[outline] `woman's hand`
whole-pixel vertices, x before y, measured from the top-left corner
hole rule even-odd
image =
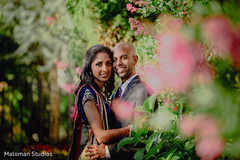
[[[89,157],[89,160],[99,159],[103,159],[106,158],[106,154],[105,145],[103,144],[99,144],[101,145],[92,145],[88,146],[87,150],[86,151],[86,157]]]

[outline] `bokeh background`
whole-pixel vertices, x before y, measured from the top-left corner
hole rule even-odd
[[[112,48],[119,42],[132,42],[136,48],[139,59],[136,72],[155,90],[155,95],[158,100],[158,109],[154,113],[151,100],[138,110],[147,113],[147,123],[136,130],[134,142],[139,140],[147,145],[137,153],[134,159],[240,159],[240,92],[240,4],[240,0],[75,0],[1,0],[0,5],[0,128],[1,158],[4,151],[27,152],[36,151],[44,155],[32,159],[66,159],[68,154],[71,141],[73,121],[75,112],[74,105],[74,91],[79,82],[79,78],[86,51],[91,45],[102,44]],[[119,117],[127,117],[126,112],[116,113]],[[153,124],[149,132],[149,124]],[[53,156],[47,156],[50,152]]]

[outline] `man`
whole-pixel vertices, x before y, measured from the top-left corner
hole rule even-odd
[[[136,74],[136,70],[135,66],[138,60],[134,46],[130,43],[123,42],[116,45],[113,50],[113,68],[115,72],[121,79],[121,84],[117,91],[113,95],[112,99],[119,98],[131,103],[134,106],[138,106],[143,105],[143,103],[153,92],[148,90],[145,83],[141,81],[140,77]],[[102,144],[97,146],[95,145],[89,146],[88,153],[89,151],[90,160],[98,158],[104,159],[102,158],[113,159],[133,159],[133,156],[137,150],[138,147],[134,147],[133,148],[133,144],[126,145],[121,148],[119,152],[117,152],[117,143],[110,145],[106,145]],[[129,125],[130,121],[121,122],[122,127]],[[134,113],[133,117],[137,117],[137,113]],[[144,146],[139,146],[140,148]]]

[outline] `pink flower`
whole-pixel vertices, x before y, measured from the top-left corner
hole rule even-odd
[[[75,71],[79,77],[81,74],[81,67],[77,67],[76,66]]]
[[[56,60],[54,61],[58,69],[62,69],[63,70],[67,68],[67,64],[64,62],[58,60],[58,59],[54,59]]]
[[[193,136],[197,127],[197,122],[193,120],[194,119],[186,116],[185,116],[181,119],[183,120],[180,120],[179,124],[180,130],[182,135],[188,137]]]
[[[55,19],[57,18],[48,16],[47,15],[46,20],[49,25],[51,25],[57,20]]]
[[[168,106],[169,106],[170,103],[169,100],[167,100],[163,103]]]
[[[174,106],[173,109],[173,111],[178,111],[178,107],[176,106]]]
[[[128,11],[132,11],[130,12],[133,13],[137,11],[137,8],[136,8],[131,4],[128,3],[126,6]]]
[[[112,101],[111,108],[114,113],[115,113],[116,117],[119,121],[123,121],[132,120],[133,116],[134,106],[130,103],[123,100],[117,99],[116,99]]]
[[[197,82],[201,84],[205,84],[210,82],[212,81],[214,77],[213,70],[210,66],[206,64],[203,64],[201,65],[196,69],[195,74]]]
[[[239,26],[233,36],[233,39],[231,47],[231,54],[233,61],[236,66],[240,66],[240,44],[239,46],[240,42],[240,28]]]
[[[158,48],[159,65],[161,70],[160,75],[161,73],[163,79],[162,79],[164,87],[172,89],[176,91],[180,91],[188,89],[189,84],[191,79],[193,69],[194,69],[196,61],[195,60],[194,54],[192,51],[192,47],[190,43],[189,43],[182,37],[180,35],[167,32],[163,32],[160,36],[156,36],[156,40],[157,39],[159,43],[158,42],[159,50]]]
[[[165,95],[162,99],[163,102],[166,102],[167,99]]]
[[[218,129],[216,121],[211,117],[207,115],[198,115],[197,117],[191,118],[184,116],[180,123],[179,122],[180,130],[183,136],[195,136],[197,140],[196,147],[196,154],[201,157],[202,160],[212,160],[218,157],[222,152],[224,148],[224,144],[219,132]]]
[[[149,2],[146,2],[142,0],[137,1],[139,0],[136,0],[135,3],[135,5],[138,5],[140,7],[148,6],[149,4]]]
[[[73,94],[77,86],[75,83],[69,84],[65,83],[63,87],[63,88],[67,93],[72,94]]]
[[[220,16],[216,16],[208,19],[203,23],[203,32],[207,38],[208,38],[210,43],[218,50],[219,54],[223,55],[224,56],[228,55],[229,51],[230,52],[232,41],[233,32],[232,31],[231,26],[228,19],[226,17]]]
[[[129,21],[132,21],[135,20],[131,17],[130,16]]]
[[[69,109],[69,113],[70,111],[69,116],[73,121],[75,118],[76,110],[75,106],[70,106]]]
[[[133,6],[133,5],[128,3],[126,6],[128,11],[130,11]]]
[[[161,72],[158,70],[159,69],[151,65],[145,65],[143,70],[144,74],[144,77],[146,77],[146,83],[149,84],[152,89],[156,92],[158,92],[158,91],[163,89],[164,85],[163,87],[163,83],[162,79],[163,80]]]
[[[212,137],[216,137],[220,135],[218,129],[217,123],[216,122],[212,117],[204,115],[200,115],[196,117],[195,116],[195,120],[198,124],[196,133],[198,138]]]
[[[223,153],[224,145],[223,140],[219,137],[207,137],[203,139],[201,139],[198,143],[197,141],[196,148],[196,154],[203,160],[213,160],[221,155],[222,151]]]
[[[130,24],[131,30],[135,30],[135,36],[139,35],[137,34],[142,34],[147,35],[148,33],[148,32],[144,30],[143,24],[139,21],[132,18],[129,18],[129,22]]]

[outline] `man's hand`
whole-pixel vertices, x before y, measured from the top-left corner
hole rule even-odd
[[[102,159],[107,157],[106,156],[105,145],[103,144],[99,144],[101,145],[92,145],[88,146],[87,150],[86,151],[86,157],[89,157],[89,160],[93,160],[98,158]]]

